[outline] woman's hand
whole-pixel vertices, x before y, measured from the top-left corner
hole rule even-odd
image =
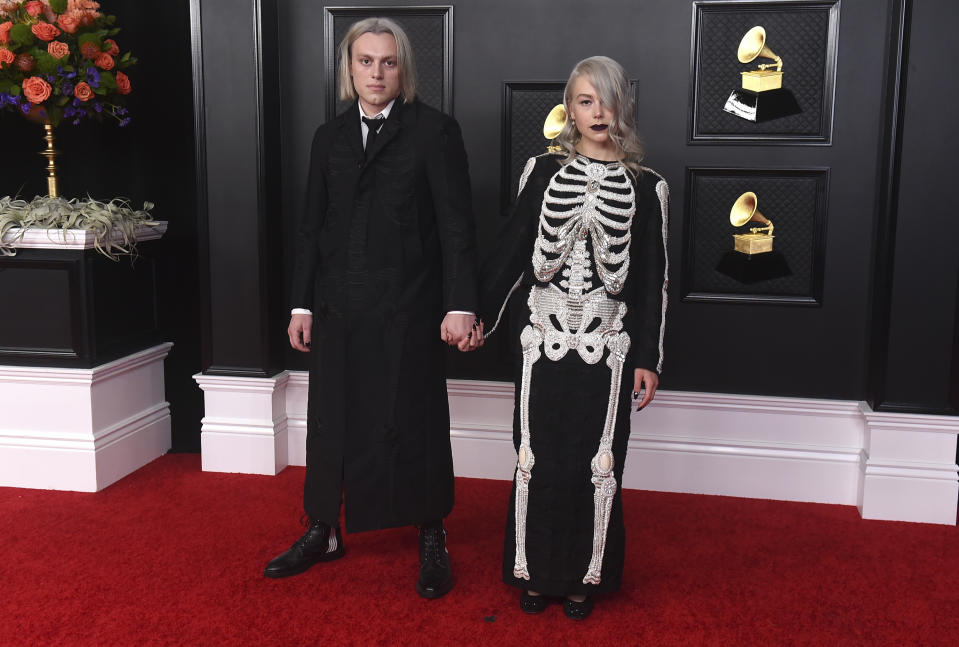
[[[642,398],[637,407],[637,411],[642,410],[648,403],[652,401],[658,388],[659,378],[656,372],[646,369],[638,368],[634,370],[634,377],[633,398],[636,399],[645,387],[645,393]]]

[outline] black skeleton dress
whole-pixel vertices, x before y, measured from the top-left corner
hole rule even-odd
[[[547,154],[529,159],[522,175],[516,205],[494,255],[485,263],[484,309],[511,294],[510,334],[516,357],[513,436],[517,459],[506,529],[503,576],[507,584],[549,595],[589,594],[614,591],[620,587],[625,551],[620,487],[629,434],[634,367],[661,371],[667,278],[666,246],[668,187],[663,178],[648,168],[635,178],[623,165],[578,157],[564,165],[564,154]]]

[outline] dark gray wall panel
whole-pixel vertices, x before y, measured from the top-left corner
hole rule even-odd
[[[959,22],[959,4],[943,2],[916,2],[912,4],[908,75],[906,85],[893,277],[884,405],[897,409],[949,410],[949,384],[954,356],[951,351],[957,323],[955,302],[959,267],[959,222],[955,208],[955,145],[959,138],[955,107],[959,102],[959,76],[936,69],[924,61],[943,59],[943,44],[955,41],[955,30]]]

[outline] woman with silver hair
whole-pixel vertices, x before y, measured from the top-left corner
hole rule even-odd
[[[621,584],[625,547],[621,500],[622,473],[630,428],[630,393],[641,409],[653,399],[661,369],[667,281],[666,245],[668,188],[664,178],[640,164],[644,152],[636,134],[634,102],[623,67],[608,57],[590,57],[576,64],[564,91],[565,121],[550,152],[530,159],[521,175],[516,205],[495,254],[485,265],[484,312],[504,311],[503,297],[517,292],[509,326],[517,354],[513,441],[518,455],[508,517],[503,566],[504,582],[521,589],[521,608],[531,614],[544,610],[549,597],[562,597],[566,616],[582,620],[592,611],[594,594],[616,591]]]

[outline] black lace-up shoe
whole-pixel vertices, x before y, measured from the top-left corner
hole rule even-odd
[[[420,568],[416,589],[419,595],[425,598],[432,599],[438,598],[449,592],[453,585],[453,581],[448,552],[446,548],[446,532],[441,525],[434,527],[424,527],[419,530],[419,550]]]
[[[336,560],[343,556],[345,550],[343,544],[341,534],[338,527],[332,528],[324,523],[317,521],[313,521],[305,532],[289,549],[269,562],[264,571],[265,577],[280,578],[295,575],[305,571],[316,563]]]

